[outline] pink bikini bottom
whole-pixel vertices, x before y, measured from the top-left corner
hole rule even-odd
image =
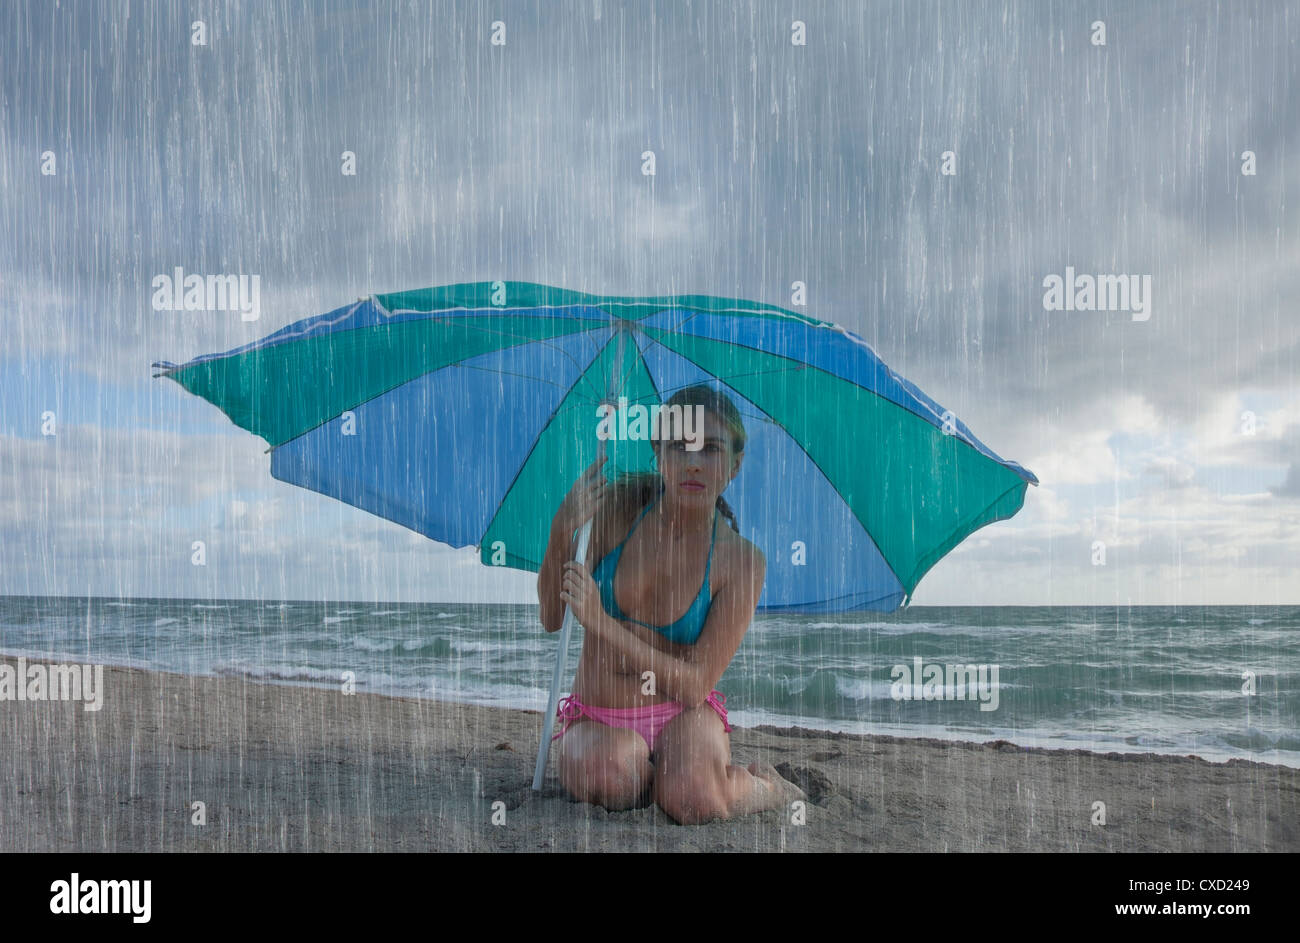
[[[553,740],[560,738],[577,718],[584,715],[595,721],[608,726],[634,730],[642,736],[652,753],[662,729],[685,708],[680,702],[670,701],[638,708],[616,709],[590,706],[580,701],[576,695],[571,695],[558,702],[557,717],[564,720],[564,727],[553,736]],[[726,696],[714,689],[705,701],[719,715],[727,732],[731,731],[724,705]]]

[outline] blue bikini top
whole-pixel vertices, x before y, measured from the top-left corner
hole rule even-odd
[[[701,633],[711,606],[710,571],[714,543],[716,536],[717,511],[715,510],[708,561],[701,589],[687,612],[675,622],[666,626],[654,626],[626,616],[619,607],[615,598],[614,585],[618,565],[624,545],[629,540],[642,519],[656,501],[651,501],[642,510],[625,539],[601,560],[592,575],[600,590],[602,602],[607,611],[617,620],[634,622],[656,631],[671,641],[680,644],[694,644]]]

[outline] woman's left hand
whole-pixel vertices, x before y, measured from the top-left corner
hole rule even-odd
[[[585,567],[577,561],[568,561],[564,566],[562,587],[560,597],[573,611],[580,624],[589,631],[594,630],[601,616],[606,614],[604,609],[599,590],[594,579]]]

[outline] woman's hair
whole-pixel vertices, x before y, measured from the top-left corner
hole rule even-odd
[[[732,452],[736,454],[744,453],[746,434],[740,413],[727,394],[706,384],[698,384],[678,390],[662,405],[666,407],[679,406],[684,408],[700,406],[723,422],[729,432]],[[613,482],[616,496],[634,502],[634,506],[643,506],[662,489],[662,475],[658,472],[625,473]],[[718,495],[716,507],[730,523],[734,530],[739,534],[738,522],[735,513],[723,497]]]

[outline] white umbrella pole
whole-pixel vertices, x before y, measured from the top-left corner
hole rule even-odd
[[[567,665],[567,657],[572,627],[576,620],[573,610],[566,604],[562,626],[559,632],[559,644],[550,688],[541,741],[539,746],[532,788],[535,792],[541,790],[549,755],[561,686],[564,682]],[[586,557],[592,521],[588,519],[579,532],[576,560],[583,561]]]

